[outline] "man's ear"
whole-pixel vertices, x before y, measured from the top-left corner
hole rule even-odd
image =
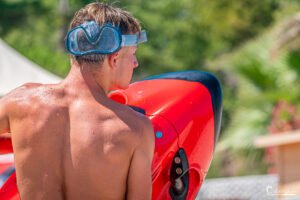
[[[119,57],[119,53],[118,52],[114,52],[116,53],[110,54],[108,56],[108,60],[109,66],[115,68],[116,66],[117,61]]]

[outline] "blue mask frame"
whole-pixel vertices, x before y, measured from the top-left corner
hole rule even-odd
[[[139,34],[132,34],[122,35],[122,34],[119,28],[114,26],[110,23],[102,25],[98,25],[95,21],[89,21],[82,24],[68,31],[66,38],[66,48],[69,53],[76,56],[80,56],[90,54],[111,54],[117,51],[122,47],[127,46],[136,46],[140,43],[147,42],[147,36],[145,31],[143,31]]]

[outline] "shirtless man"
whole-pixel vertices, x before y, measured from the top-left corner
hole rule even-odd
[[[127,45],[123,44],[119,48],[107,47],[99,49],[103,41],[97,40],[84,46],[88,34],[92,39],[100,29],[95,28],[95,22],[98,27],[105,24],[109,26],[104,35],[116,39],[112,26],[119,28],[122,34],[130,34],[134,37],[141,35],[139,22],[127,12],[111,6],[99,3],[92,3],[79,10],[75,15],[70,25],[70,30],[67,38],[72,46],[66,47],[71,54],[71,70],[67,77],[59,84],[26,84],[14,90],[0,100],[0,133],[10,133],[14,150],[18,189],[22,200],[48,199],[53,200],[68,199],[72,200],[115,199],[151,199],[151,166],[154,148],[154,136],[151,122],[144,116],[134,111],[129,107],[110,100],[107,95],[112,89],[127,88],[131,79],[133,70],[138,64],[135,54],[138,45],[130,45],[130,36]],[[74,36],[79,38],[72,38],[72,31],[78,32]],[[79,49],[72,49],[74,41]],[[106,51],[104,55],[102,51]]]

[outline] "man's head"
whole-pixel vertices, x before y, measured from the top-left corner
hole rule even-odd
[[[96,2],[87,5],[83,8],[78,11],[74,16],[70,24],[69,29],[70,30],[86,22],[91,21],[95,21],[99,25],[103,25],[109,23],[116,27],[118,27],[122,34],[129,34],[140,33],[141,29],[140,25],[138,20],[132,16],[129,12],[123,10],[103,3]],[[72,58],[80,63],[82,62],[102,64],[107,55],[103,54],[88,54],[90,55],[74,56]]]
[[[146,41],[146,32],[142,31],[138,20],[132,16],[129,12],[123,10],[103,3],[96,2],[87,5],[76,13],[70,24],[66,40],[66,47],[68,52],[72,54],[72,64],[75,60],[81,67],[81,70],[85,70],[89,69],[93,71],[93,78],[99,83],[105,81],[106,89],[110,90],[115,89],[123,89],[127,88],[132,77],[133,69],[138,66],[138,62],[135,53],[137,49],[137,44]]]

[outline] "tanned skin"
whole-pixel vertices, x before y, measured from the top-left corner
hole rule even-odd
[[[48,199],[53,200],[68,199],[72,200],[127,199],[151,199],[151,166],[154,148],[154,136],[151,122],[144,116],[134,111],[129,107],[110,100],[107,95],[111,89],[127,87],[131,78],[133,69],[138,65],[135,56],[136,47],[124,47],[118,52],[108,56],[100,67],[89,64],[80,64],[73,59],[70,73],[61,83],[49,85],[35,84],[26,84],[14,90],[0,100],[0,133],[6,137],[10,135],[13,145],[18,188],[22,200]]]

